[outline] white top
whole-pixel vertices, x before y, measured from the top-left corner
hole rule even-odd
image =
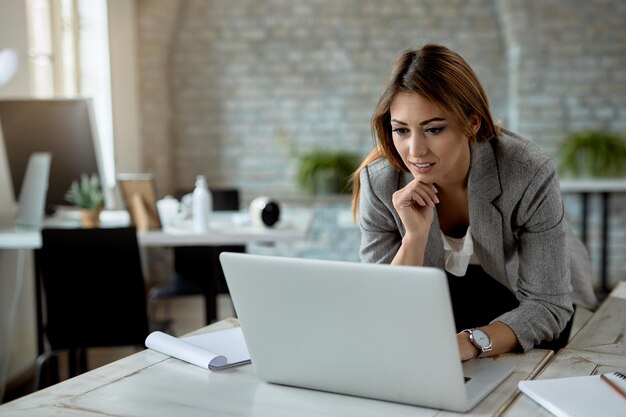
[[[441,233],[443,241],[445,265],[445,270],[456,276],[465,276],[469,264],[480,265],[480,261],[474,251],[473,239],[470,232],[470,226],[468,226],[466,234],[463,238],[455,238],[445,235],[442,231]]]

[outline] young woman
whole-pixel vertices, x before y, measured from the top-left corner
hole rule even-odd
[[[585,248],[571,233],[566,222],[555,164],[528,141],[495,125],[489,110],[488,100],[476,75],[462,57],[443,46],[426,45],[422,49],[403,52],[395,63],[389,83],[380,98],[371,121],[377,144],[354,175],[353,212],[359,215],[362,235],[361,260],[367,262],[440,267],[447,272],[462,360],[520,349],[526,351],[537,345],[559,349],[567,340],[575,303],[592,310],[596,303],[590,280],[590,266]]]

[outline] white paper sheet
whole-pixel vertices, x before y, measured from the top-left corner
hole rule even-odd
[[[153,332],[147,338],[145,343],[147,347],[159,352],[207,369],[218,370],[250,362],[250,357],[241,329],[238,327],[179,339],[161,332]]]

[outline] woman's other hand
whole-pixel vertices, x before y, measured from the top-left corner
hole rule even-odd
[[[475,358],[478,354],[478,350],[471,342],[469,338],[469,334],[463,331],[457,334],[457,339],[460,355],[462,361],[466,361]]]

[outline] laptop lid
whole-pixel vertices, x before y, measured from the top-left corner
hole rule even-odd
[[[260,379],[268,382],[410,404],[465,412],[478,401],[468,399],[458,347],[446,276],[442,269],[277,257],[230,253],[221,253],[220,258],[228,286],[249,350],[255,372]]]

